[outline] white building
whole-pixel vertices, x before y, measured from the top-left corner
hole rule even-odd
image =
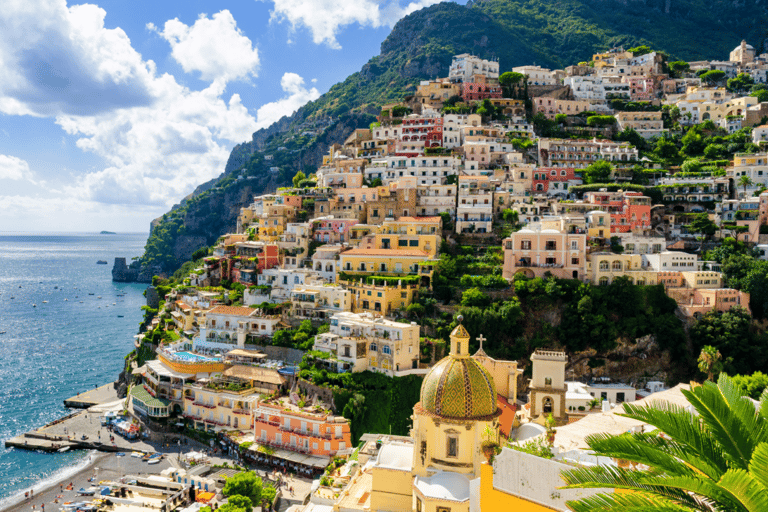
[[[217,306],[206,313],[206,326],[200,328],[200,334],[193,342],[194,349],[220,349],[229,350],[238,347],[243,348],[250,337],[270,337],[279,329],[280,315],[265,315],[258,309],[247,307],[225,306]]]
[[[417,187],[417,211],[420,216],[438,215],[444,212],[449,213],[452,219],[456,212],[456,197],[457,187],[454,183],[450,185],[441,185],[421,186]]]
[[[292,317],[303,319],[326,319],[337,313],[351,311],[352,303],[352,293],[338,285],[320,284],[294,286],[290,296]]]
[[[325,281],[318,272],[310,269],[298,268],[293,268],[285,269],[276,267],[271,269],[264,269],[258,276],[258,286],[271,286],[270,300],[274,303],[286,302],[290,299],[292,290],[297,286],[312,284],[318,284],[322,285]]]
[[[499,75],[499,65],[498,61],[492,60],[487,60],[468,54],[461,54],[453,57],[453,60],[449,69],[449,78],[451,81],[472,82],[474,75],[483,75],[488,78],[493,79],[498,79]]]
[[[336,274],[341,268],[339,255],[350,248],[348,246],[336,245],[326,245],[318,248],[312,256],[312,267],[317,274],[330,283],[336,283]]]
[[[487,176],[460,176],[459,181],[458,200],[456,212],[456,233],[491,233],[493,217],[493,189]]]
[[[555,85],[559,82],[557,82],[555,73],[551,70],[537,66],[523,66],[513,67],[512,71],[514,72],[521,73],[527,76],[528,85]]]

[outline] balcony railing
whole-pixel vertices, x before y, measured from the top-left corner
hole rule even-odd
[[[205,408],[211,409],[215,409],[217,405],[207,404],[208,403],[193,402],[192,405]]]

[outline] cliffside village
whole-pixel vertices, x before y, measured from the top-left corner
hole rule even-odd
[[[768,152],[737,154],[718,172],[684,175],[641,157],[632,143],[612,140],[612,135],[629,127],[646,140],[668,134],[661,111],[614,111],[610,103],[616,99],[678,108],[680,125],[710,122],[729,132],[752,126],[753,143],[762,147],[768,135],[768,125],[757,126],[768,114],[768,104],[703,82],[697,70],[719,70],[732,78],[746,72],[756,83],[766,83],[768,57],[742,41],[725,61],[695,62],[679,78],[663,73],[663,56],[654,52],[638,55],[619,49],[594,55],[591,62],[556,71],[528,65],[510,70],[522,74],[532,111],[579,135],[575,138],[542,138],[526,117],[526,100],[505,97],[498,63],[466,54],[455,56],[447,77],[422,83],[404,102],[383,106],[377,124],[353,132],[343,144],[331,147],[318,171],[293,187],[256,197],[239,215],[236,232],[222,236],[210,256],[165,301],[166,325],[178,334],[157,350],[157,357],[132,371],[141,380],[129,392],[130,411],[150,424],[180,416],[197,429],[218,433],[244,461],[317,477],[307,501],[295,509],[304,511],[401,510],[440,512],[507,510],[568,510],[564,503],[597,490],[561,490],[560,470],[580,464],[620,464],[611,460],[597,460],[584,450],[587,434],[642,431],[644,424],[618,416],[622,403],[653,399],[686,406],[682,384],[667,390],[662,382],[649,382],[644,390],[607,380],[587,383],[566,380],[566,353],[541,350],[531,355],[532,375],[528,389],[518,389],[518,362],[492,359],[482,348],[469,354],[470,336],[460,323],[451,334],[450,354],[431,365],[420,362],[422,327],[405,319],[404,311],[431,287],[444,244],[502,245],[504,278],[512,284],[517,276],[576,279],[599,287],[623,276],[636,285],[661,285],[678,304],[681,318],[694,319],[710,311],[750,306],[748,294],[725,287],[717,262],[701,260],[703,235],[688,228],[692,213],[705,212],[718,227],[713,240],[730,237],[763,247],[768,216],[768,192],[754,194],[768,185]],[[409,437],[367,433],[353,446],[349,421],[334,409],[329,392],[297,378],[302,351],[271,346],[268,340],[277,332],[307,321],[330,328],[315,337],[312,349],[323,353],[330,372],[378,372],[389,376],[424,375]],[[572,193],[571,188],[583,184],[585,169],[599,160],[610,162],[612,186]],[[501,116],[442,112],[447,101],[458,96],[465,103],[489,101]],[[664,191],[661,203],[628,185],[637,169],[651,170],[651,183]],[[549,440],[554,458],[543,458],[506,447],[539,438]],[[241,305],[228,305],[227,293],[215,288],[225,281],[245,285]],[[585,111],[615,117],[615,124],[594,126],[578,116]],[[510,212],[516,212],[515,230],[501,230]],[[503,446],[497,454],[481,448]]]

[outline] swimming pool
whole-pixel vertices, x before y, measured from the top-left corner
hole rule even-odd
[[[208,361],[213,362],[218,362],[221,360],[219,358],[211,357],[204,356],[190,352],[185,351],[181,352],[176,352],[172,354],[179,359],[186,362],[204,362]]]

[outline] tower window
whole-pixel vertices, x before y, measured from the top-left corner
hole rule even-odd
[[[447,457],[458,457],[458,438],[450,435],[447,439]]]

